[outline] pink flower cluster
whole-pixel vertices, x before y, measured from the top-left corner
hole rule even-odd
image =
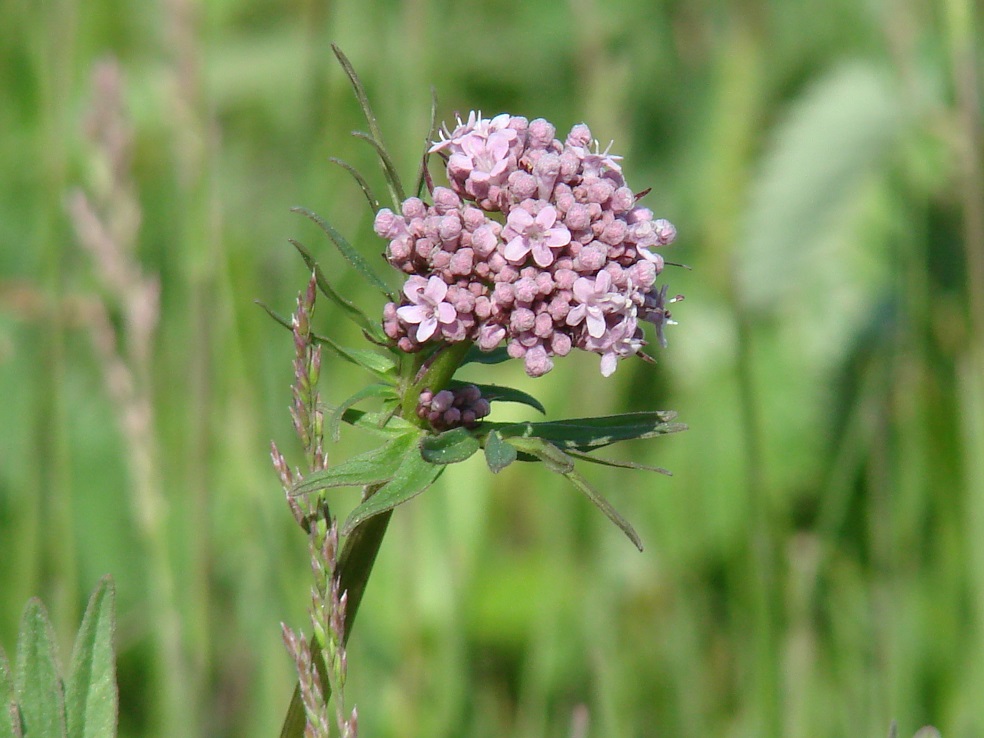
[[[656,249],[674,241],[675,227],[638,204],[636,195],[626,186],[617,157],[601,151],[586,125],[575,125],[563,142],[555,138],[555,127],[544,119],[528,120],[503,114],[487,120],[473,112],[451,132],[445,129],[431,150],[445,157],[450,188],[434,187],[431,205],[414,196],[404,201],[399,214],[383,208],[376,216],[375,231],[389,242],[386,255],[391,264],[408,275],[401,302],[384,306],[383,329],[405,351],[417,351],[430,341],[474,341],[482,351],[492,351],[505,340],[510,357],[523,358],[528,375],[541,376],[553,368],[552,358],[578,348],[600,354],[602,375],[612,375],[619,359],[638,353],[645,343],[639,322],[654,322],[661,344],[663,324],[670,322],[665,289],[654,285],[665,263]]]

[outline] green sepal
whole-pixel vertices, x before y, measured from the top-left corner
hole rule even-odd
[[[365,258],[355,250],[347,240],[332,226],[323,218],[312,211],[302,207],[291,207],[291,212],[302,214],[316,224],[329,238],[335,245],[344,258],[373,286],[390,300],[395,299],[385,282],[374,272]]]
[[[396,365],[392,359],[375,351],[363,349],[353,349],[342,347],[333,340],[325,336],[315,333],[311,333],[311,340],[320,345],[324,346],[335,355],[370,372],[381,379],[392,384],[396,381]],[[289,330],[294,330],[291,321],[278,313],[260,300],[253,301],[264,310],[277,322]]]
[[[422,458],[432,464],[448,465],[466,460],[479,450],[480,444],[477,438],[466,428],[458,427],[436,435],[426,435],[422,437],[420,445]]]
[[[643,544],[637,533],[628,521],[620,515],[616,509],[596,490],[581,476],[572,470],[563,475],[613,522],[632,542],[640,552],[643,551]]]
[[[446,467],[429,463],[421,455],[419,447],[415,444],[404,455],[394,476],[375,493],[361,504],[350,514],[341,530],[341,535],[347,535],[363,522],[373,517],[391,510],[397,506],[406,502],[424,491],[433,483]]]
[[[289,495],[294,497],[319,491],[325,489],[344,486],[362,486],[388,482],[396,476],[405,457],[409,454],[419,456],[418,446],[419,432],[410,432],[399,436],[382,446],[355,456],[335,466],[310,474],[291,488]]]
[[[114,602],[115,594],[112,578],[106,576],[101,580],[89,600],[74,646],[70,670],[65,689],[66,718],[68,738],[87,738],[91,736],[110,737],[116,735],[118,701],[113,640],[115,628]]]
[[[314,273],[319,290],[333,303],[339,307],[346,316],[378,342],[385,343],[387,339],[378,321],[371,320],[356,306],[337,292],[326,278],[322,269],[307,247],[295,239],[288,239],[301,256],[309,270]]]
[[[473,363],[477,363],[485,365],[492,365],[502,363],[510,359],[506,347],[499,347],[489,352],[485,352],[473,345],[468,352],[462,362],[462,365]]]
[[[492,472],[496,474],[514,461],[516,461],[518,456],[516,447],[504,441],[499,433],[493,430],[486,436],[485,440],[484,451],[487,464]]]
[[[379,200],[372,191],[368,183],[358,170],[343,160],[330,156],[329,161],[336,164],[349,172],[359,185],[368,202],[373,214],[377,214],[381,207]]]
[[[589,418],[572,419],[560,421],[509,423],[486,423],[489,427],[499,431],[504,438],[541,438],[561,448],[582,451],[588,451],[626,440],[643,439],[686,430],[687,425],[669,422],[677,415],[671,411],[647,411]]]
[[[658,467],[639,463],[594,457],[589,454],[571,449],[566,449],[566,453],[573,457],[587,462],[605,466],[649,471],[669,476],[673,476],[671,471],[662,467]]]
[[[15,671],[15,692],[21,719],[21,724],[25,735],[58,738],[66,735],[64,695],[50,622],[43,606],[39,600],[31,599],[26,606],[18,635]]]
[[[546,414],[546,410],[539,400],[526,392],[510,387],[469,382],[457,380],[449,382],[449,388],[458,389],[470,385],[474,385],[481,391],[483,398],[491,402],[496,401],[517,403],[526,405],[538,411],[542,414]]]

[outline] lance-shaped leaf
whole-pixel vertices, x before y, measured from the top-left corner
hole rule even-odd
[[[601,458],[592,456],[590,454],[577,451],[570,449],[566,449],[566,453],[575,458],[583,460],[587,462],[612,467],[634,469],[654,472],[668,476],[672,476],[672,472],[664,468],[633,462]]]
[[[578,489],[616,525],[621,529],[641,553],[643,547],[642,541],[634,529],[600,493],[578,474],[573,470],[563,475]]]
[[[397,397],[395,389],[391,385],[381,384],[372,384],[362,389],[346,400],[331,413],[328,426],[328,431],[331,438],[338,441],[340,433],[340,427],[344,414],[347,410],[365,399],[374,398],[393,399]]]
[[[529,437],[542,438],[561,448],[586,451],[606,446],[617,442],[634,439],[642,439],[686,430],[685,424],[669,422],[677,415],[673,412],[650,411],[597,417],[533,423],[492,423],[486,424],[500,432],[504,438]]]
[[[381,207],[378,199],[372,191],[368,183],[358,170],[343,160],[330,156],[329,161],[340,166],[350,173],[359,185],[365,196],[373,213],[376,214]]]
[[[64,698],[50,622],[40,601],[32,598],[25,609],[18,637],[15,673],[15,693],[20,712],[22,727],[26,735],[56,738],[66,735],[64,712]]]
[[[514,446],[520,451],[534,456],[540,459],[550,471],[563,475],[612,521],[619,527],[640,551],[642,550],[641,540],[633,528],[602,495],[589,485],[574,469],[574,459],[569,455],[546,440],[536,437],[509,438],[507,443]]]
[[[428,175],[428,170],[427,166],[429,155],[429,151],[432,141],[436,138],[437,128],[437,112],[438,102],[435,87],[431,87],[431,98],[430,121],[428,130],[428,134],[423,145],[423,150],[413,192],[419,198],[423,192]]]
[[[346,348],[339,345],[332,339],[316,333],[312,333],[311,338],[314,342],[325,347],[335,355],[370,372],[379,378],[392,383],[396,380],[395,362],[390,358],[372,350]],[[289,330],[293,330],[291,321],[278,313],[261,301],[253,301],[268,313],[274,320]]]
[[[419,447],[415,445],[406,452],[394,477],[360,505],[350,514],[341,531],[342,535],[348,535],[352,530],[365,521],[408,501],[426,490],[437,478],[446,467],[429,463],[421,455]]]
[[[395,415],[393,411],[387,412],[371,412],[351,408],[343,412],[342,417],[343,422],[362,429],[387,437],[403,435],[409,432],[420,432],[418,428],[402,418]]]
[[[575,463],[573,459],[556,446],[549,442],[537,437],[508,438],[507,442],[519,451],[534,456],[544,463],[551,471],[562,474],[566,474],[573,471]]]
[[[514,388],[495,385],[483,384],[454,380],[448,384],[451,389],[459,389],[471,384],[477,387],[481,392],[483,397],[490,402],[495,401],[510,402],[523,404],[533,408],[545,415],[546,410],[539,400],[526,392]]]
[[[383,295],[392,300],[394,298],[385,282],[374,272],[365,258],[332,226],[323,218],[312,211],[302,207],[292,207],[291,212],[300,213],[314,222],[329,238],[335,245],[346,260],[372,285],[380,291]]]
[[[301,256],[309,270],[313,272],[319,289],[328,299],[342,310],[343,314],[379,342],[386,342],[386,336],[382,333],[379,322],[371,320],[356,306],[350,301],[337,292],[328,280],[320,266],[307,247],[295,239],[288,239]]]
[[[321,471],[312,473],[296,484],[290,491],[290,496],[298,496],[330,488],[345,486],[362,486],[387,482],[397,475],[405,457],[408,453],[419,456],[417,448],[419,436],[417,432],[409,432],[399,436],[383,446],[353,457],[337,465]]]
[[[116,732],[118,699],[113,641],[115,627],[113,583],[109,577],[103,577],[90,599],[74,646],[70,672],[66,685],[66,714],[68,738],[88,738],[98,736],[113,736]]]
[[[377,151],[380,157],[389,188],[397,206],[404,200],[403,189],[395,168],[387,155],[383,146],[381,132],[376,118],[371,108],[368,97],[356,72],[348,59],[336,44],[332,44],[331,48],[349,78],[368,124],[372,141],[378,142]]]
[[[381,141],[374,136],[360,131],[353,131],[351,135],[369,143],[375,150],[383,171],[395,208],[399,207],[406,197],[394,163]]]
[[[490,469],[493,473],[497,473],[517,459],[517,449],[512,445],[504,441],[499,433],[493,430],[486,436],[484,449],[486,461]]]
[[[421,439],[421,456],[430,463],[446,465],[460,462],[469,458],[480,449],[480,442],[466,428],[458,427],[436,435],[428,434]]]

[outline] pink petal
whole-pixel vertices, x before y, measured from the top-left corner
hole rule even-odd
[[[423,296],[434,305],[443,301],[448,291],[448,285],[439,277],[431,275],[427,283],[426,288],[423,292]]]
[[[450,303],[442,302],[437,305],[437,316],[440,323],[447,324],[453,323],[457,318],[457,311]]]
[[[552,206],[546,206],[538,213],[534,221],[544,230],[552,228],[557,218],[557,214],[556,209]]]
[[[617,368],[617,355],[613,352],[607,352],[602,357],[600,367],[602,375],[605,377],[611,376]]]
[[[521,261],[526,255],[530,251],[530,247],[526,241],[522,236],[515,236],[506,246],[503,253],[506,258],[511,261]]]
[[[601,338],[606,331],[607,325],[599,310],[589,310],[587,312],[586,322],[589,335],[595,338]]]
[[[403,320],[408,323],[418,324],[424,321],[429,313],[423,307],[416,305],[410,305],[401,307],[397,309],[397,315]]]
[[[523,233],[528,227],[534,223],[533,217],[525,210],[521,208],[515,208],[509,214],[507,221],[507,226],[518,233]]]
[[[416,338],[419,343],[422,343],[426,341],[436,332],[438,325],[437,319],[431,314],[427,319],[420,323],[417,329]]]
[[[554,258],[553,253],[549,247],[541,241],[536,241],[532,247],[533,257],[536,264],[542,268],[549,266],[553,262]]]

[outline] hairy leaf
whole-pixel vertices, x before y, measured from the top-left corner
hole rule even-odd
[[[17,645],[17,656],[15,670],[15,690],[24,733],[29,736],[41,736],[55,738],[66,735],[64,698],[51,626],[43,606],[37,598],[28,602],[22,619]]]
[[[480,449],[480,442],[466,428],[460,427],[435,435],[425,435],[421,440],[421,456],[430,463],[447,465],[460,462],[469,458]]]
[[[420,456],[417,447],[419,436],[417,432],[410,432],[399,436],[383,446],[353,457],[337,465],[321,471],[312,473],[296,484],[290,491],[290,496],[298,496],[330,488],[345,486],[361,486],[386,482],[394,478],[408,452]]]
[[[444,470],[445,466],[432,464],[422,458],[419,447],[415,444],[404,455],[394,477],[360,505],[350,514],[341,531],[342,535],[348,535],[356,526],[377,515],[391,510],[395,507],[408,501],[426,490]]]
[[[372,191],[368,183],[358,170],[343,160],[331,156],[328,160],[340,166],[350,173],[359,185],[365,196],[373,213],[377,213],[380,209],[380,203],[378,199]]]
[[[118,701],[113,640],[115,628],[114,602],[115,594],[111,578],[104,577],[91,596],[74,646],[70,672],[66,685],[65,703],[68,738],[95,738],[110,737],[116,734]]]

